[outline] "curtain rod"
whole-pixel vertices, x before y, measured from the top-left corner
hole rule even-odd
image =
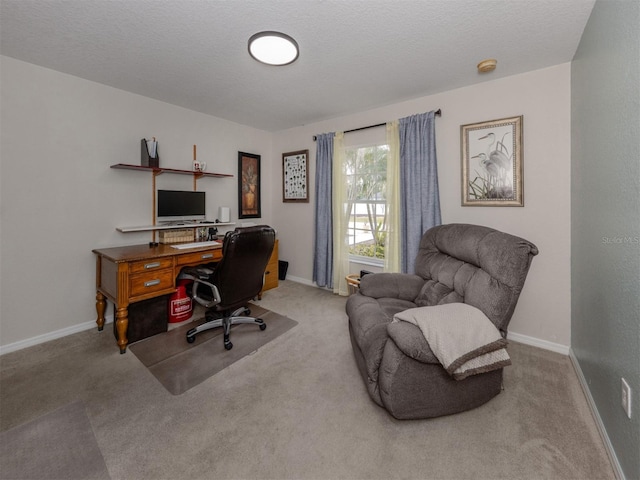
[[[387,124],[385,123],[381,123],[379,124],[378,124],[362,127],[344,131],[343,133],[349,133],[353,132],[377,127],[384,126]],[[441,109],[439,109],[434,112],[435,117],[436,116],[441,116],[442,114]],[[316,141],[317,137],[313,135],[313,141]]]

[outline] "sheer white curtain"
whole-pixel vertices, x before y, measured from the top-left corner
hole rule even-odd
[[[387,181],[386,185],[387,193],[386,199],[387,227],[385,248],[384,271],[391,272],[401,272],[401,252],[400,181],[400,154],[398,121],[387,122],[386,129],[386,136],[389,149],[387,160]]]
[[[348,295],[348,286],[346,280],[346,276],[349,272],[349,249],[348,224],[350,213],[348,210],[349,203],[348,192],[348,184],[346,176],[345,148],[344,143],[344,133],[337,132],[334,138],[333,183],[333,292],[343,296]]]

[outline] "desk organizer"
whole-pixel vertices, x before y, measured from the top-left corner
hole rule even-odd
[[[159,157],[157,145],[156,146],[155,158],[150,155],[146,139],[141,139],[141,166],[159,168]]]
[[[177,229],[162,231],[159,232],[159,242],[163,244],[171,244],[185,242],[193,242],[195,237],[194,236],[194,229],[190,228],[185,229]]]

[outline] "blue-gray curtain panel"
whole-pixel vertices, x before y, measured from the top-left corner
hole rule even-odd
[[[333,141],[335,132],[316,135],[316,181],[315,234],[313,280],[319,286],[333,288],[333,255],[332,184]]]
[[[414,273],[414,264],[422,235],[429,229],[441,223],[435,138],[435,115],[432,111],[427,113],[410,116],[399,120],[400,162],[400,185],[401,207],[400,219],[401,239],[401,272],[406,273]]]

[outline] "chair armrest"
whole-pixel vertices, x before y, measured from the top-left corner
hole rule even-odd
[[[399,350],[409,357],[422,363],[427,364],[440,364],[439,360],[433,353],[421,330],[417,326],[405,321],[395,321],[387,324],[387,332],[392,341],[395,343]]]
[[[418,296],[425,281],[422,277],[413,274],[391,273],[377,273],[375,274],[368,274],[362,277],[360,283],[360,293],[366,296],[374,298],[396,298],[404,300],[413,301]]]
[[[218,289],[215,285],[201,279],[194,279],[194,283],[192,289],[192,298],[198,303],[206,308],[210,308],[220,303],[221,299]],[[197,295],[198,287],[199,283],[208,286],[212,293],[212,300],[207,300]]]

